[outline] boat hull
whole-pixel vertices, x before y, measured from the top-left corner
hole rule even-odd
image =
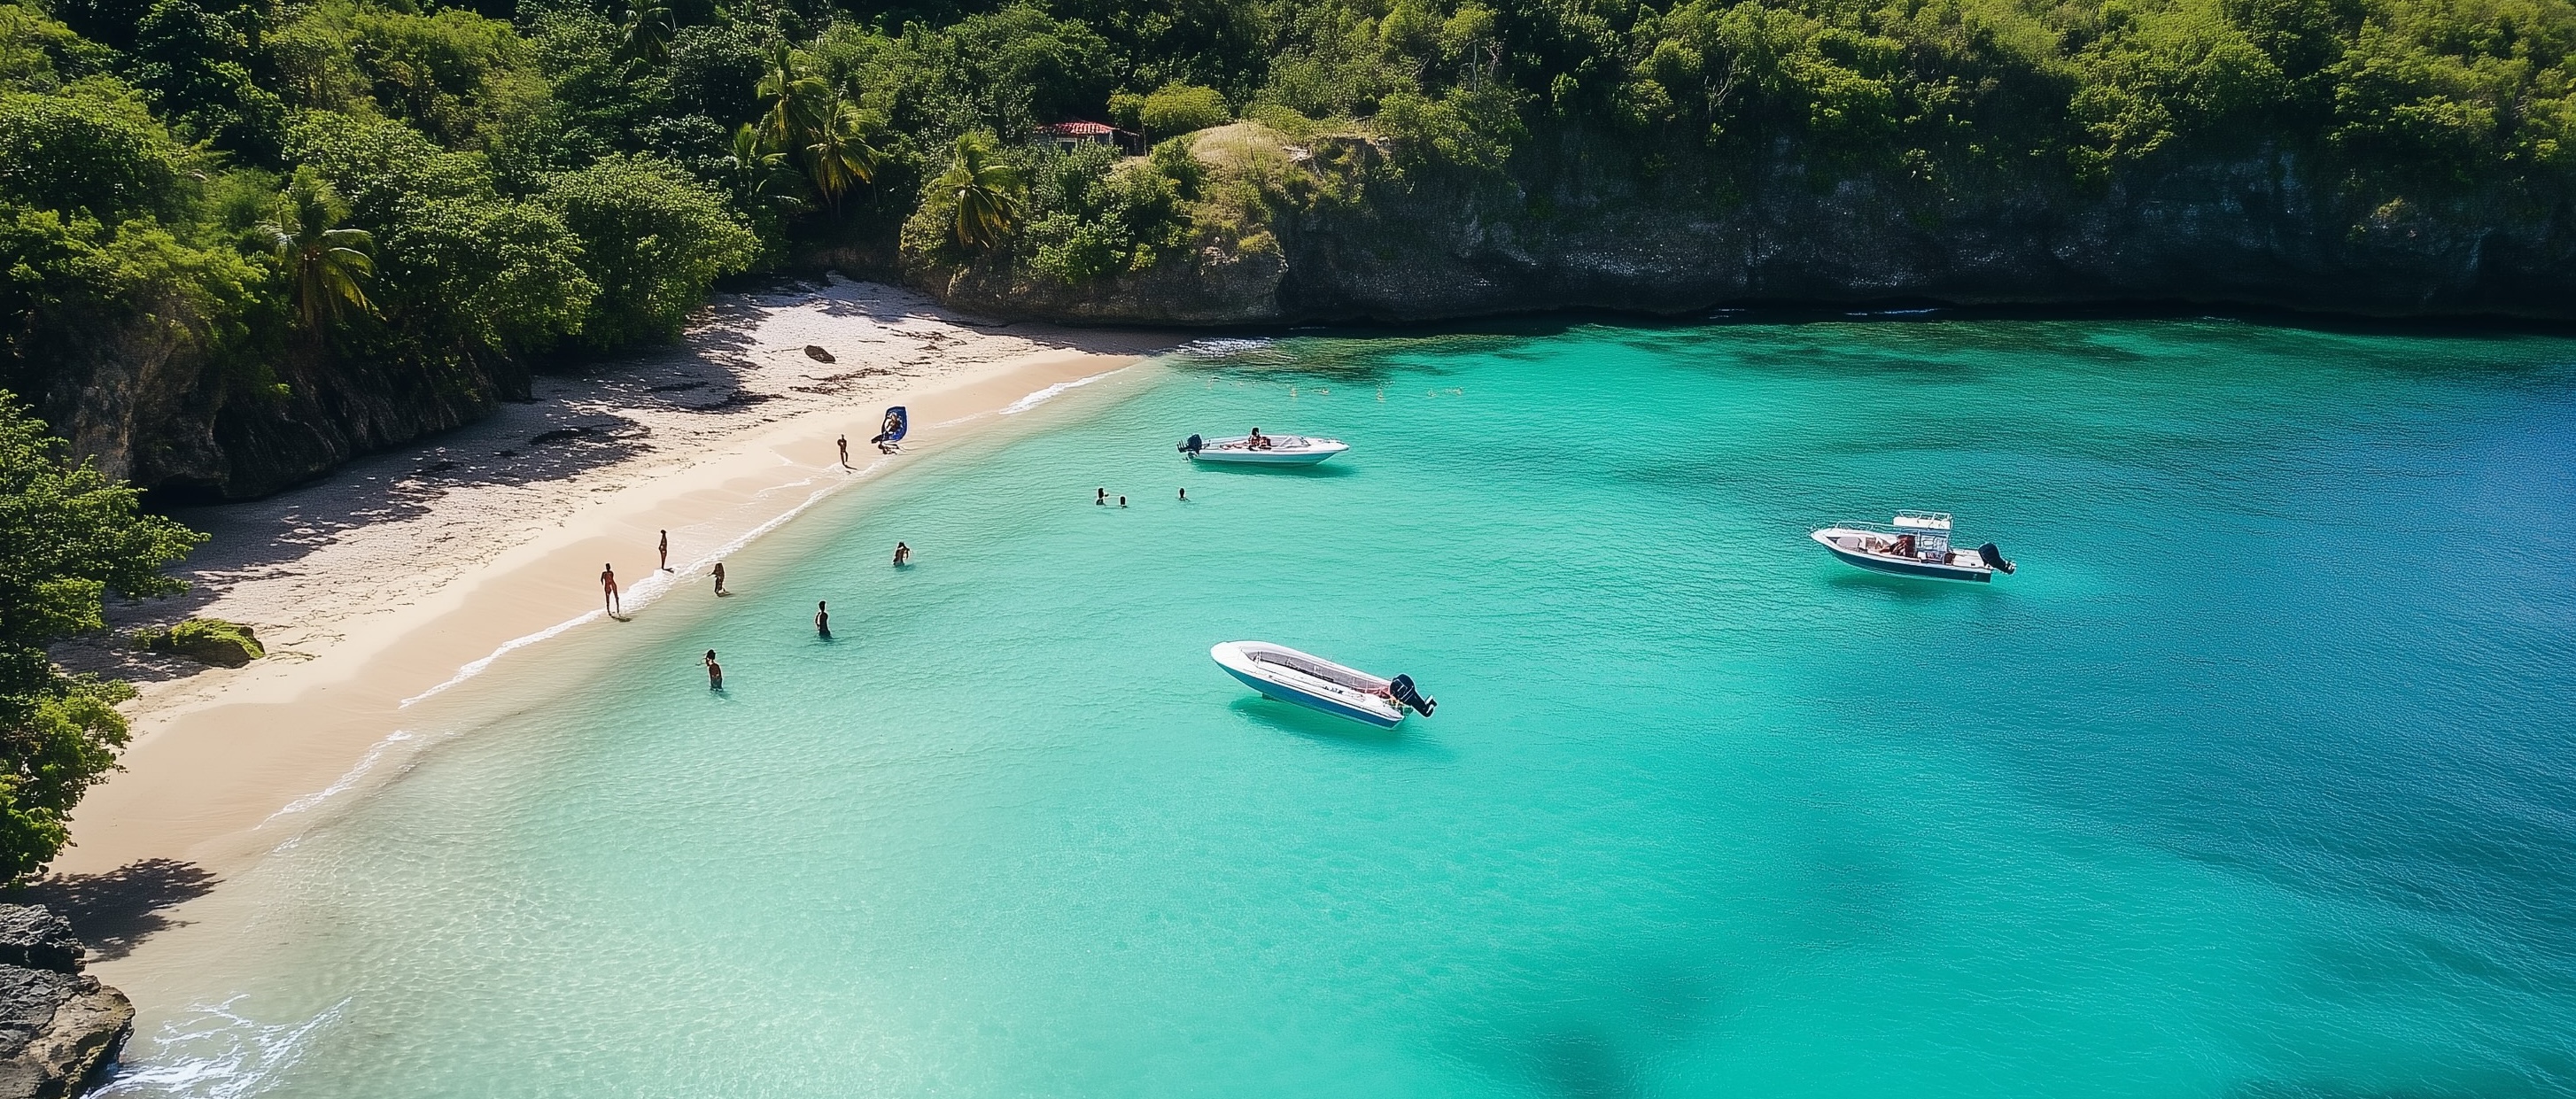
[[[1228,674],[1265,697],[1381,728],[1394,728],[1401,724],[1402,717],[1389,717],[1380,713],[1346,705],[1329,698],[1297,690],[1226,666]]]
[[[1297,445],[1258,450],[1241,447],[1242,439],[1218,440],[1189,456],[1195,462],[1215,464],[1266,467],[1298,467],[1318,464],[1348,450],[1348,445],[1339,441],[1298,437]]]
[[[1837,558],[1853,566],[1884,574],[1936,580],[1979,583],[1991,583],[1993,570],[1981,565],[1967,566],[1893,557],[1848,549],[1836,543],[1832,535],[1840,533],[1859,533],[1828,529],[1814,532],[1810,536]]]

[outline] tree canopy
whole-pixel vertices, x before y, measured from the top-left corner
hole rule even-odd
[[[66,461],[63,446],[8,393],[0,390],[0,882],[13,882],[40,869],[67,841],[67,814],[87,788],[106,777],[127,735],[125,722],[112,706],[132,693],[120,683],[64,674],[48,660],[45,644],[102,627],[105,595],[141,596],[171,594],[182,587],[161,570],[199,544],[203,537],[166,518],[141,513],[136,489],[110,480],[88,464]]]

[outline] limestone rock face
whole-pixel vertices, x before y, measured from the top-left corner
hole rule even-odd
[[[2566,202],[2500,188],[2425,201],[2364,196],[2314,179],[2327,173],[2280,149],[2132,167],[2090,186],[2012,178],[1945,184],[1833,173],[1783,149],[1769,162],[1725,179],[1649,171],[1612,144],[1569,132],[1535,136],[1504,175],[1430,169],[1329,180],[1330,165],[1386,164],[1385,150],[1290,149],[1316,194],[1365,190],[1365,202],[1273,200],[1261,253],[1234,257],[1209,249],[1082,287],[1006,285],[980,270],[915,277],[954,305],[1010,315],[1095,323],[1268,325],[1336,321],[1419,321],[1569,309],[1684,315],[1730,305],[1837,305],[1904,301],[1976,306],[2147,305],[2275,308],[2352,315],[2576,320],[2576,214]]]
[[[62,918],[39,906],[0,905],[0,1099],[58,1099],[83,1093],[112,1059],[130,1034],[135,1010],[123,994],[79,972],[81,947]]]

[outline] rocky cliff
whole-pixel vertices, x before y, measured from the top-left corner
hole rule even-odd
[[[2088,185],[1998,178],[1940,183],[1820,170],[1784,148],[1773,161],[1719,180],[1678,168],[1640,170],[1633,157],[1567,133],[1516,158],[1508,175],[1390,167],[1386,149],[1349,137],[1282,147],[1288,178],[1267,188],[1267,229],[1252,252],[1205,243],[1143,272],[1072,288],[989,268],[916,274],[957,307],[1098,323],[1243,324],[1432,319],[1577,308],[1683,315],[1718,306],[1909,301],[1980,305],[2199,303],[2397,317],[2576,319],[2576,238],[2565,201],[2517,194],[2454,194],[2432,203],[2324,183],[2292,153],[2275,150],[2141,165]]]
[[[184,498],[233,499],[264,495],[326,472],[352,457],[468,423],[488,413],[498,401],[526,395],[526,374],[468,364],[426,370],[354,358],[325,363],[310,353],[281,352],[268,357],[270,374],[255,378],[234,377],[208,363],[204,324],[183,300],[141,301],[122,314],[40,327],[46,337],[27,357],[25,377],[0,378],[0,385],[22,395],[79,456],[93,457],[106,473]]]
[[[135,1011],[125,995],[80,972],[83,947],[60,916],[35,905],[0,905],[0,1099],[57,1099],[83,1093],[114,1058],[130,1032]]]

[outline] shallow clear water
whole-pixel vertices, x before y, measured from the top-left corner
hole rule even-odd
[[[137,1041],[125,1092],[338,1096],[1946,1096],[2523,1096],[2576,1089],[2576,342],[2337,334],[2211,320],[1607,328],[1380,341],[1289,340],[1131,376],[1049,430],[939,456],[811,515],[735,563],[737,598],[684,597],[505,664],[481,690],[515,710],[427,751],[416,769],[231,887],[265,892],[261,975],[208,994],[224,1006]],[[1441,710],[1386,734],[1252,698],[1209,663],[1211,642],[1264,637],[1423,682]],[[1803,533],[1903,507],[1956,511],[1964,543],[1998,540],[2022,569],[1988,588],[1886,579],[1834,564]],[[1254,426],[1345,436],[1356,450],[1309,474],[1186,469],[1172,442]],[[695,658],[721,649],[730,687],[711,695]],[[833,600],[837,641],[806,626],[815,599]],[[921,555],[900,575],[884,563],[898,537]]]

